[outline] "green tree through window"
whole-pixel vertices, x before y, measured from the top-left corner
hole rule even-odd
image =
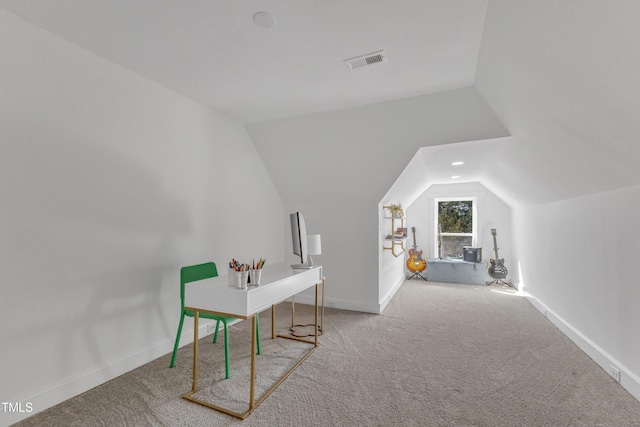
[[[439,202],[438,211],[438,217],[442,232],[447,233],[473,233],[473,204],[471,200],[467,200],[463,201],[445,201]]]
[[[463,246],[471,246],[474,239],[475,232],[474,227],[474,200],[438,200],[437,205],[437,218],[439,230],[439,238],[437,242],[438,253],[440,257],[462,258],[463,250]]]

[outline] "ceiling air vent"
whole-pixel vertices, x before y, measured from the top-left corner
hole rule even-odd
[[[352,69],[358,68],[366,66],[373,65],[377,63],[386,62],[387,60],[385,52],[383,50],[349,59],[343,61],[347,68]]]

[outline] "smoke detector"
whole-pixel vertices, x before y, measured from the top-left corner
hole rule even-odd
[[[387,62],[386,54],[383,49],[379,51],[360,56],[344,60],[344,64],[351,70],[352,69],[373,65],[378,63]]]
[[[261,11],[254,14],[253,19],[254,23],[258,26],[264,28],[272,28],[276,22],[274,17],[268,12]]]

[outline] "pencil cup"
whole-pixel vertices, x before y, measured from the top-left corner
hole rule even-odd
[[[249,275],[248,276],[248,271],[236,271],[233,269],[229,269],[228,278],[228,286],[233,287],[239,289],[246,289]]]
[[[240,280],[238,273],[240,273],[236,271],[232,268],[229,268],[228,273],[228,286],[231,287],[235,288],[238,286],[239,278]]]
[[[250,272],[250,282],[252,286],[258,286],[260,285],[261,275],[262,270],[260,269],[251,269]]]
[[[242,272],[238,272],[240,276],[240,283],[237,287],[237,288],[242,289],[246,289],[249,276],[249,272],[247,271],[240,271]]]

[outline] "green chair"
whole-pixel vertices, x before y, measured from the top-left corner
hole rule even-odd
[[[200,264],[191,266],[182,267],[180,273],[181,318],[179,324],[172,357],[170,364],[170,368],[174,368],[184,319],[185,316],[194,317],[194,311],[185,309],[184,303],[185,297],[185,285],[191,282],[218,276],[217,269],[214,262]],[[199,312],[199,318],[216,320],[216,327],[212,343],[216,343],[220,324],[221,321],[224,327],[225,367],[226,378],[230,379],[229,352],[228,329],[228,323],[237,318]],[[258,316],[256,313],[256,332],[257,354],[261,354]]]

